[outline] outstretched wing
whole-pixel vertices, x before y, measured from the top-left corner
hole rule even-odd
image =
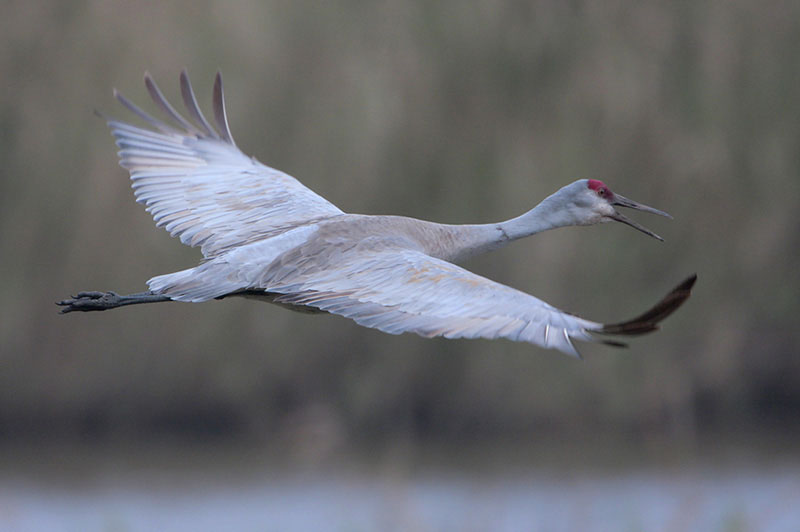
[[[566,313],[530,295],[475,274],[453,264],[412,249],[381,249],[349,250],[332,258],[323,252],[310,257],[301,251],[295,257],[289,256],[273,265],[264,275],[261,287],[271,293],[280,294],[274,301],[313,307],[352,319],[361,325],[394,334],[412,332],[426,337],[441,336],[449,338],[505,338],[557,349],[567,354],[580,357],[571,340],[599,341],[589,333],[604,333],[604,325]],[[676,303],[651,316],[659,321],[680,305],[688,295]],[[616,329],[605,331],[614,334],[625,334],[621,323]],[[646,332],[644,327],[631,327],[634,333]],[[604,342],[623,347],[618,342]]]
[[[154,101],[173,123],[169,124],[152,117],[115,91],[116,98],[129,109],[150,124],[155,131],[112,119],[108,123],[119,147],[120,165],[129,170],[137,201],[144,204],[159,225],[190,246],[200,246],[204,256],[210,257],[223,250],[279,233],[305,223],[343,214],[341,210],[285,173],[264,165],[241,152],[234,143],[227,121],[221,75],[217,73],[213,93],[214,118],[219,132],[212,126],[199,109],[187,75],[184,70],[180,77],[182,97],[193,122],[183,117],[170,105],[149,75],[145,73],[145,84]]]

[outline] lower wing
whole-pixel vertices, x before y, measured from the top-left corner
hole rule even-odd
[[[333,261],[325,260],[326,251],[318,250],[313,258],[299,256],[294,260],[286,260],[264,273],[258,287],[277,295],[275,302],[309,306],[352,319],[361,325],[394,334],[412,332],[426,337],[443,336],[447,338],[505,338],[555,349],[579,358],[572,340],[601,342],[617,346],[625,344],[597,338],[592,334],[634,335],[657,330],[659,322],[668,316],[688,298],[696,276],[692,276],[675,288],[653,308],[635,319],[611,325],[590,321],[560,310],[533,296],[485,278],[453,264],[412,249],[390,249],[358,251],[352,248]],[[317,267],[319,258],[325,261],[325,268]]]

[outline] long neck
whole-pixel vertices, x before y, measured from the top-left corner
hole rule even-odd
[[[509,242],[547,230],[575,224],[567,209],[563,208],[560,201],[556,198],[557,192],[544,200],[531,210],[515,218],[500,223],[499,226]]]
[[[447,238],[437,239],[436,248],[429,251],[433,255],[455,262],[459,262],[469,257],[497,249],[512,241],[532,235],[546,230],[570,225],[574,225],[574,221],[564,211],[554,194],[544,200],[533,209],[515,218],[499,223],[470,225],[440,226],[447,229]]]

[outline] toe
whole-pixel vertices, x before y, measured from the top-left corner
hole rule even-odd
[[[94,299],[98,299],[103,297],[107,293],[98,291],[83,291],[78,293],[75,299],[87,298]]]

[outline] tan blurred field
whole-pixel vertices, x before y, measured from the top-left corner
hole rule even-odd
[[[799,2],[699,2],[327,2],[6,2],[0,9],[0,274],[0,439],[7,444],[50,441],[204,441],[217,438],[275,443],[275,439],[347,446],[362,444],[462,445],[547,438],[576,442],[602,434],[628,445],[694,449],[717,436],[773,439],[791,445],[800,426],[799,296],[800,116],[800,6]],[[113,140],[93,109],[121,118],[132,118],[112,99],[112,86],[152,111],[141,78],[148,69],[171,99],[178,100],[177,75],[186,66],[207,110],[214,72],[225,75],[230,125],[243,150],[291,174],[347,211],[408,215],[443,222],[488,222],[515,216],[576,177],[598,177],[623,194],[672,213],[674,221],[638,217],[667,239],[661,244],[621,225],[565,229],[543,234],[467,264],[469,268],[592,319],[613,320],[634,316],[692,271],[700,275],[694,296],[656,335],[636,340],[628,351],[583,345],[584,362],[513,342],[427,340],[381,334],[336,317],[302,315],[250,301],[158,305],[82,315],[59,316],[53,302],[79,290],[141,291],[148,277],[193,266],[200,254],[172,239],[134,202],[126,172],[117,166]]]

